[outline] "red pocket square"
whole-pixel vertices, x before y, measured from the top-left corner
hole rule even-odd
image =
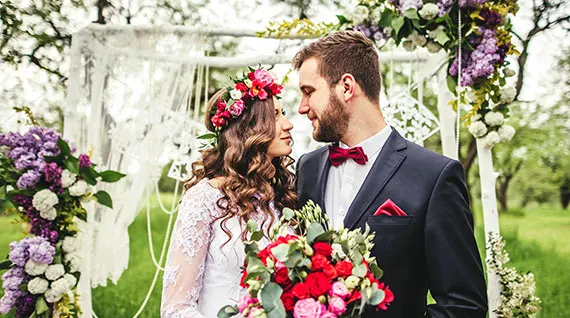
[[[374,216],[382,215],[395,216],[393,215],[400,216],[407,216],[407,214],[392,201],[388,199],[380,206],[374,214]]]

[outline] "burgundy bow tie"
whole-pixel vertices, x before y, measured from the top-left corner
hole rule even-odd
[[[360,146],[348,149],[337,146],[329,146],[329,158],[333,166],[338,166],[348,159],[350,158],[354,160],[357,164],[364,165],[368,161],[368,157]]]

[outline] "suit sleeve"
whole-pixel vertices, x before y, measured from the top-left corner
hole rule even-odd
[[[432,192],[427,211],[424,232],[425,252],[429,289],[437,303],[427,307],[426,317],[438,318],[449,317],[478,317],[485,318],[487,311],[487,298],[485,280],[481,260],[475,240],[473,226],[473,217],[469,207],[468,194],[463,169],[460,163],[451,159],[442,170]]]

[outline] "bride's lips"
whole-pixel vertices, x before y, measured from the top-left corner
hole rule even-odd
[[[281,140],[284,140],[288,142],[289,144],[291,141],[291,136],[284,136],[286,137],[282,137]]]

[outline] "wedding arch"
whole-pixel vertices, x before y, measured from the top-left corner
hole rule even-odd
[[[129,250],[128,227],[134,220],[145,197],[158,189],[157,184],[164,161],[174,160],[169,176],[180,180],[184,178],[184,166],[196,159],[199,142],[195,137],[203,133],[200,115],[203,111],[208,94],[210,68],[244,67],[260,63],[266,65],[289,64],[296,49],[316,36],[289,34],[285,39],[276,39],[268,35],[259,38],[257,30],[238,30],[227,28],[198,28],[171,26],[110,26],[93,24],[73,35],[70,73],[64,119],[64,136],[74,141],[80,151],[92,151],[94,160],[103,168],[124,172],[128,175],[120,183],[103,185],[103,189],[115,199],[113,210],[94,206],[89,207],[88,220],[84,235],[82,274],[79,287],[84,318],[93,316],[91,304],[91,288],[106,285],[109,279],[116,284],[128,264]],[[459,115],[448,105],[455,99],[446,82],[448,57],[444,54],[430,54],[423,49],[412,52],[379,52],[381,63],[415,63],[420,66],[414,76],[410,75],[410,86],[418,90],[416,98],[407,92],[388,97],[390,103],[382,106],[388,121],[410,139],[420,144],[428,137],[439,131],[441,135],[443,154],[457,160],[457,120]],[[496,174],[493,169],[491,151],[478,139],[478,153],[486,236],[499,233],[495,186]],[[221,56],[209,50],[213,41],[223,37],[251,40],[250,49],[245,55]],[[434,116],[423,104],[423,83],[428,80],[437,81],[438,117]],[[495,272],[491,267],[488,271],[488,291],[491,311],[500,303],[500,286]],[[167,239],[158,258],[150,251],[157,269],[151,288],[153,289],[164,259]],[[161,207],[170,217],[166,233],[168,238],[176,208],[176,197],[171,208]],[[314,144],[298,141],[296,150],[299,154],[309,150]],[[310,136],[310,127],[301,127],[296,134]],[[255,47],[270,47],[267,54],[259,54]],[[147,296],[135,318],[143,311]]]

